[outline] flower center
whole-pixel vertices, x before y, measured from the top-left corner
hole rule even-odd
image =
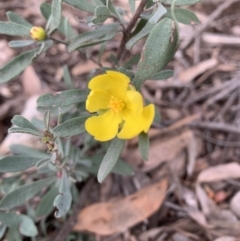
[[[122,111],[122,110],[125,106],[125,105],[122,100],[119,100],[113,96],[111,96],[110,101],[108,107],[111,109],[112,113],[117,114]]]

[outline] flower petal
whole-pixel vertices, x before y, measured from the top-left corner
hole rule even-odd
[[[143,129],[144,132],[147,133],[153,121],[155,114],[155,109],[153,104],[149,104],[149,105],[143,108],[142,116],[142,120],[144,124]]]
[[[100,89],[107,92],[117,98],[122,99],[123,99],[126,93],[128,86],[128,84],[130,81],[129,77],[125,75],[122,73],[115,71],[106,71],[106,73],[101,75],[99,75],[90,80],[89,85],[88,83],[88,88],[92,90],[99,89]]]
[[[123,111],[123,119],[124,117],[124,112],[127,111],[127,112],[131,111],[133,114],[134,115],[138,116],[139,115],[142,113],[143,105],[143,101],[142,96],[139,92],[132,90],[128,90],[125,99],[125,106],[126,106],[124,110]]]
[[[111,96],[106,92],[98,89],[96,90],[92,90],[88,96],[86,103],[86,109],[90,112],[95,112],[101,109],[108,109],[108,107],[110,100]]]
[[[87,119],[85,123],[85,127],[88,133],[92,135],[96,140],[101,141],[107,141],[112,139],[117,135],[118,131],[119,124],[123,121],[122,120],[121,116],[112,114],[111,111],[107,111],[107,112],[99,116],[94,116]]]
[[[140,134],[142,131],[147,132],[148,132],[153,120],[155,111],[154,109],[154,105],[152,104],[149,105],[143,108],[142,112],[143,113],[139,116],[134,115],[134,113],[130,111],[127,113],[125,113],[124,118],[125,122],[121,131],[119,132],[118,137],[118,138],[123,139],[130,139]]]

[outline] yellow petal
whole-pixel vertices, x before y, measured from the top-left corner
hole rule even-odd
[[[99,89],[100,89],[107,92],[117,98],[122,99],[123,99],[126,93],[128,86],[128,84],[130,81],[129,77],[125,75],[122,73],[115,71],[107,71],[105,74],[99,75],[90,80],[89,85],[88,83],[88,88],[92,90]]]
[[[98,89],[96,90],[92,90],[88,96],[86,103],[86,109],[90,112],[96,112],[101,109],[108,109],[109,102],[111,97],[107,92]]]
[[[154,106],[155,105],[151,104],[145,107],[144,107],[140,116],[134,115],[134,113],[130,111],[125,113],[124,118],[125,122],[122,129],[119,133],[118,136],[118,138],[123,139],[130,139],[140,134],[143,131],[147,133],[152,123],[154,116]]]
[[[112,139],[117,135],[118,131],[119,124],[123,121],[120,115],[115,115],[110,112],[112,111],[107,111],[107,112],[99,116],[89,117],[85,123],[85,127],[88,133],[92,135],[96,140],[101,141],[107,141]]]
[[[146,134],[147,133],[153,121],[155,114],[155,109],[153,104],[149,104],[149,105],[143,108],[142,117],[142,122],[144,123],[143,130]]]
[[[142,96],[139,92],[132,90],[128,90],[125,99],[125,109],[123,111],[123,116],[125,111],[126,112],[128,113],[129,111],[133,113],[133,115],[139,116],[142,112],[143,106],[143,101]],[[123,117],[124,119],[124,116]]]

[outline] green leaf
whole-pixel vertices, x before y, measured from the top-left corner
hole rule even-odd
[[[51,156],[47,153],[43,152],[36,149],[32,148],[22,145],[18,144],[13,144],[15,145],[11,145],[10,148],[11,152],[15,155],[25,155],[29,157],[39,158],[37,159],[41,160],[40,159],[48,158]]]
[[[149,22],[147,22],[145,26],[135,35],[127,42],[126,47],[126,48],[130,50],[138,41],[149,34],[155,25],[156,24],[153,24]]]
[[[114,139],[113,139],[100,165],[97,177],[99,182],[102,183],[103,181],[106,177],[112,170],[116,163],[123,149],[125,142],[125,140],[124,140],[116,138]]]
[[[171,70],[163,70],[153,75],[148,78],[150,80],[164,80],[169,78],[173,76],[174,74],[175,73]]]
[[[76,35],[76,33],[74,29],[70,26],[69,22],[66,18],[62,16],[61,19],[60,25],[58,29],[58,31],[65,35],[68,39],[71,39],[75,37]],[[50,5],[46,3],[42,3],[40,7],[41,12],[45,19],[48,20],[51,14],[51,5]],[[67,28],[66,26],[67,24]]]
[[[5,14],[7,14],[8,20],[15,23],[20,24],[28,28],[32,28],[34,26],[31,24],[19,15],[14,12],[10,11],[9,11]]]
[[[111,15],[111,11],[105,6],[100,6],[96,7],[94,14],[94,18],[92,20],[93,23],[96,24],[102,23],[106,21]]]
[[[176,0],[175,5],[178,6],[192,5],[198,2],[200,2],[200,0]],[[174,0],[162,0],[162,3],[170,5],[172,4]]]
[[[86,116],[82,116],[74,118],[73,118],[64,122],[53,129],[54,134],[59,137],[64,137],[73,136],[81,134],[85,132],[85,121],[92,115],[84,115]]]
[[[167,10],[161,3],[159,4],[157,9],[151,17],[150,16],[149,22],[152,24],[156,24],[160,19],[167,11]]]
[[[66,65],[64,65],[63,72],[64,82],[67,88],[70,89],[74,89],[74,88],[71,77],[68,66]]]
[[[16,127],[12,127],[8,129],[8,133],[21,133],[30,134],[36,136],[41,136],[42,138],[43,134],[41,133],[28,128]]]
[[[49,158],[51,157],[44,159],[38,161],[36,165],[37,168],[40,169],[50,163],[51,159]]]
[[[76,90],[68,90],[66,91],[49,93],[39,97],[37,101],[38,108],[39,107],[55,107],[55,108],[59,107],[63,107],[68,106],[74,104],[80,103],[86,101],[87,97],[89,93],[89,90],[78,90],[74,89]]]
[[[49,185],[55,181],[55,177],[51,177],[49,178],[31,183],[18,187],[19,188],[9,193],[1,200],[0,205],[0,210],[8,210],[16,207],[22,205],[32,198],[39,192],[44,188],[45,188]]]
[[[60,25],[61,21],[62,9],[62,0],[53,0],[52,2],[51,13],[51,17],[50,32],[51,33],[58,29]]]
[[[19,115],[15,115],[12,120],[11,120],[13,124],[17,126],[18,127],[12,127],[7,131],[10,133],[25,133],[34,135],[39,136],[43,136],[43,134],[30,122],[25,118]]]
[[[73,6],[74,7],[87,12],[94,12],[95,8],[94,5],[92,5],[89,1],[85,0],[80,0],[82,1],[76,0],[64,0],[64,2],[68,4]]]
[[[1,222],[8,227],[14,229],[18,229],[22,234],[26,236],[35,237],[38,233],[37,229],[32,219],[25,215],[21,215],[13,213],[10,213],[0,212],[0,222]]]
[[[8,45],[10,46],[8,47],[16,48],[25,47],[30,45],[36,42],[33,40],[17,40],[15,41],[10,41]]]
[[[50,112],[48,109],[46,112],[45,110],[44,117],[44,121],[45,129],[48,130],[49,130],[50,116]]]
[[[7,227],[6,225],[2,224],[0,226],[0,239],[1,241],[6,231]]]
[[[69,52],[72,52],[79,48],[84,48],[84,47],[96,45],[107,41],[113,38],[117,32],[119,24],[113,23],[115,24],[112,24],[104,25],[95,30],[94,30],[81,34],[72,40],[68,48]]]
[[[32,63],[32,58],[35,54],[37,51],[37,49],[34,49],[23,53],[19,55],[14,59],[8,63],[0,69],[0,84],[4,83],[10,80],[15,77],[23,71],[26,67]]]
[[[0,22],[0,34],[8,35],[13,36],[30,36],[30,28],[23,25],[12,22]]]
[[[184,24],[188,25],[199,24],[200,22],[197,16],[191,11],[186,9],[174,8],[174,13],[177,21]],[[168,11],[166,15],[164,16],[172,18],[171,17],[171,11],[169,8]]]
[[[138,137],[138,146],[142,159],[146,161],[148,159],[149,151],[149,141],[148,134],[143,132],[141,132]]]
[[[176,51],[178,43],[178,34],[175,25],[174,21],[168,18],[164,18],[154,27],[147,39],[143,51],[142,50],[141,58],[138,64],[135,77],[133,80],[133,84],[139,89],[146,79],[160,71],[172,58]],[[161,46],[161,48],[156,48],[156,46]]]
[[[129,4],[132,14],[135,12],[135,0],[128,0]]]
[[[119,159],[112,170],[113,173],[116,173],[122,175],[129,176],[134,174],[134,171],[132,167],[126,162],[120,159],[120,161]]]
[[[25,170],[33,166],[35,166],[40,159],[36,157],[22,156],[7,156],[0,159],[0,172],[16,172]]]
[[[41,198],[41,200],[38,205],[36,210],[36,214],[35,214],[37,218],[42,218],[46,217],[52,213],[54,207],[53,204],[54,200],[58,194],[58,190],[56,186],[54,184],[51,189]]]
[[[12,119],[11,121],[13,125],[15,125],[19,127],[33,129],[31,130],[39,131],[32,123],[22,116],[20,115],[15,115]]]
[[[69,210],[71,206],[72,200],[72,195],[71,193],[69,179],[64,169],[62,172],[62,174],[61,183],[59,189],[59,195],[55,198],[54,202],[54,206],[58,209],[55,213],[55,216],[58,218],[63,217]]]

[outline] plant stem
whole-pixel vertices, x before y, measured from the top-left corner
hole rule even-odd
[[[128,25],[126,29],[123,33],[123,35],[117,54],[117,59],[120,61],[125,48],[125,45],[127,41],[128,41],[131,34],[131,32],[137,21],[139,17],[143,11],[145,6],[148,1],[149,0],[142,0],[137,9],[131,20]]]

